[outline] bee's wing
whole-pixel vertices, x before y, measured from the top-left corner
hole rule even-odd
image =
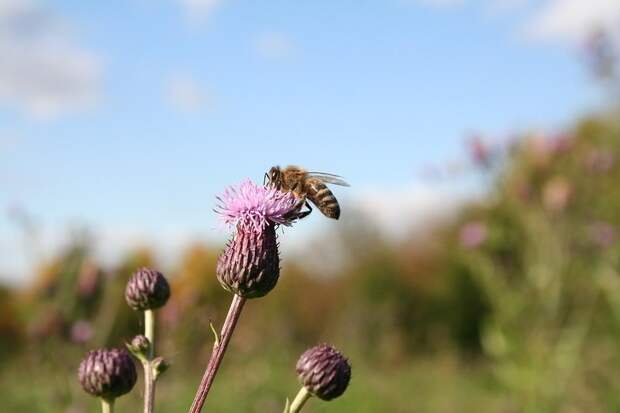
[[[351,186],[339,176],[334,174],[318,172],[308,172],[308,176],[318,179],[323,182],[347,187]]]

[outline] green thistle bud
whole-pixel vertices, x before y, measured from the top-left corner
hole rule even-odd
[[[155,378],[157,378],[163,373],[170,368],[170,363],[166,361],[163,357],[156,357],[152,362],[152,367]]]
[[[132,359],[128,352],[123,349],[98,349],[89,352],[80,364],[78,372],[78,378],[80,383],[85,391],[90,394],[108,400],[112,400],[131,391],[136,382],[137,378],[136,368]]]
[[[351,368],[349,362],[343,355],[334,348],[326,344],[322,344],[309,349],[301,355],[297,363],[296,368],[299,378],[303,386],[312,394],[324,400],[331,400],[343,394],[349,383],[351,376]]]
[[[222,286],[227,290],[246,298],[254,298],[264,296],[274,288],[279,278],[280,266],[279,255],[274,224],[269,224],[258,231],[251,229],[239,228],[234,236],[218,259],[216,271],[217,277]]]
[[[133,274],[126,286],[125,295],[126,300],[130,307],[138,311],[142,311],[150,309],[156,309],[165,305],[170,296],[170,287],[165,277],[159,272],[146,268],[141,268]]]
[[[146,336],[142,335],[138,335],[133,338],[131,342],[126,345],[129,351],[135,356],[141,360],[145,360],[148,356],[151,345],[150,341]]]

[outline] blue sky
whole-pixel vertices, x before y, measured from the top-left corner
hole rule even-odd
[[[461,156],[464,135],[477,131],[500,137],[515,131],[559,128],[597,105],[600,99],[580,61],[579,41],[587,25],[607,19],[610,12],[620,10],[607,0],[594,0],[602,13],[583,15],[574,0],[525,1],[373,0],[315,1],[311,2],[219,0],[112,0],[104,2],[0,0],[0,79],[0,279],[27,279],[28,262],[23,247],[23,236],[8,211],[25,210],[37,223],[44,253],[59,245],[68,226],[85,225],[100,233],[109,255],[139,238],[173,244],[192,238],[219,238],[212,211],[214,196],[227,185],[248,176],[259,180],[270,165],[294,163],[345,176],[353,186],[343,199],[356,202],[381,187],[395,194],[420,191],[419,169]]]

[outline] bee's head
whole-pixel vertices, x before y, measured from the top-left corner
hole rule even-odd
[[[274,166],[270,168],[270,170],[265,175],[265,184],[270,186],[274,186],[279,188],[281,184],[281,170],[279,166]]]

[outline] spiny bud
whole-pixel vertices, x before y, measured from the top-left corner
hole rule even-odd
[[[133,338],[131,342],[126,345],[129,351],[141,360],[146,359],[147,355],[148,355],[151,344],[149,340],[146,336],[142,335],[138,335]]]
[[[170,296],[170,287],[165,277],[159,272],[146,268],[141,268],[133,274],[126,286],[125,295],[126,300],[130,307],[138,311],[142,311],[150,309],[155,309],[165,305]]]
[[[346,389],[349,383],[351,375],[351,368],[347,359],[339,352],[334,348],[326,344],[322,344],[309,349],[301,355],[297,363],[296,368],[300,380],[303,386],[311,393],[324,400],[331,400],[341,395]]]
[[[264,296],[274,288],[279,278],[279,255],[274,224],[268,224],[261,230],[257,231],[240,227],[234,236],[218,259],[216,271],[218,280],[225,289],[246,298],[252,298]]]
[[[155,378],[157,378],[163,373],[170,368],[170,363],[166,361],[163,357],[156,357],[156,358],[152,360],[152,367]]]
[[[137,375],[134,363],[128,352],[123,349],[98,349],[89,352],[79,366],[78,375],[79,381],[86,392],[92,395],[104,398],[110,400],[123,395],[131,391],[137,380]]]

